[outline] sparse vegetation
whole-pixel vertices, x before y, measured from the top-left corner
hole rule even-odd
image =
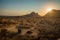
[[[53,18],[47,18],[41,17],[37,14],[34,12],[33,12],[30,14],[19,17],[13,18],[1,17],[0,20],[0,40],[58,40],[56,39],[60,38],[60,18],[56,18],[52,19]]]

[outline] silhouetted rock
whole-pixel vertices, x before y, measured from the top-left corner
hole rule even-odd
[[[29,14],[23,16],[26,17],[39,17],[41,16],[37,14],[39,13],[32,12]]]

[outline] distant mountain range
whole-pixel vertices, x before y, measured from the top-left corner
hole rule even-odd
[[[60,10],[54,10],[53,8],[53,10],[49,12],[44,16],[42,17],[48,17],[46,18],[52,17],[53,18],[60,17]],[[31,13],[26,15],[20,16],[0,16],[1,17],[12,18],[19,18],[22,17],[20,18],[25,17],[41,17],[41,16],[37,14],[39,13],[32,12]]]
[[[48,19],[50,17],[55,18],[60,17],[60,10],[57,10],[53,9],[53,10],[49,12],[44,16],[43,17],[47,17]],[[40,16],[41,18],[41,16],[37,14],[39,13],[32,12],[29,14],[23,16],[26,17],[39,17]]]
[[[42,16],[38,15],[38,13],[32,12],[26,15],[20,16],[0,16],[0,17],[7,18],[23,18],[34,17],[40,17]]]

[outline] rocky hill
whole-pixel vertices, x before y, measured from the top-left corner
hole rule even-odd
[[[60,10],[54,10],[53,8],[53,10],[47,13],[44,17],[50,18],[49,17],[55,18],[60,17]]]

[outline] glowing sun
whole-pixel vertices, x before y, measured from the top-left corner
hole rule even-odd
[[[48,12],[52,10],[52,8],[47,8],[47,10]]]

